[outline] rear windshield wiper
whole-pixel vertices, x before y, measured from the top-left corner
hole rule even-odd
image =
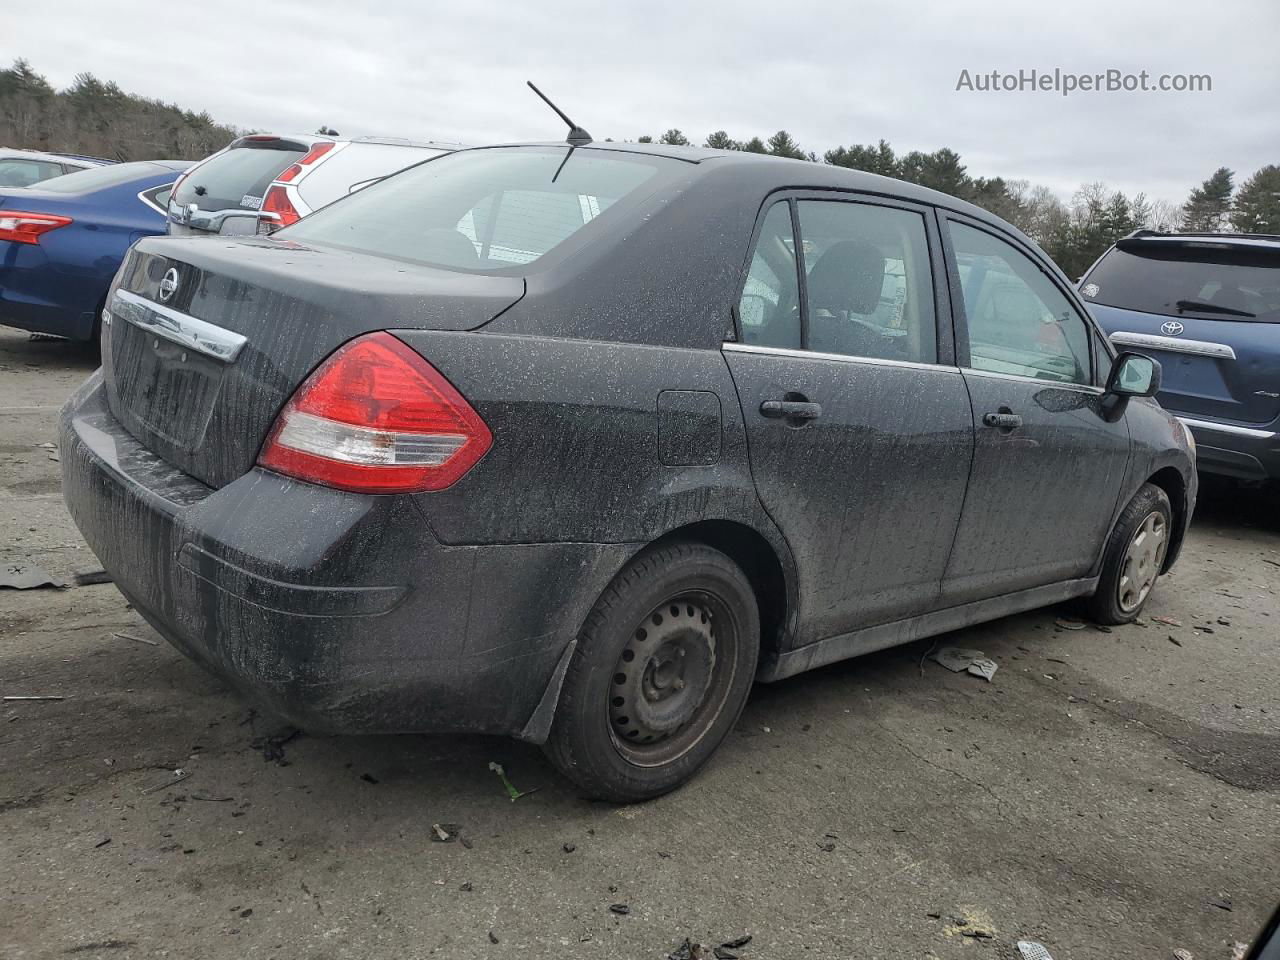
[[[1188,310],[1199,312],[1212,312],[1227,315],[1251,318],[1255,318],[1256,314],[1249,312],[1205,302],[1190,300],[1178,300],[1176,305],[1180,312]]]

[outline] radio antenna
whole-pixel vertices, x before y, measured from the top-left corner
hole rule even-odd
[[[527,85],[570,127],[566,142],[575,147],[589,144],[593,141],[591,135],[584,129],[576,124],[539,89],[532,81],[527,81]]]

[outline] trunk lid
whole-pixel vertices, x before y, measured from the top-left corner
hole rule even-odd
[[[135,244],[122,266],[107,307],[112,319],[103,331],[103,362],[109,408],[131,434],[171,465],[215,488],[247,473],[280,409],[310,372],[339,345],[366,332],[388,329],[472,330],[481,326],[523,297],[524,279],[458,273],[351,252],[313,248],[282,240],[250,239],[235,242],[153,238]]]
[[[1158,402],[1175,414],[1255,424],[1271,423],[1280,415],[1280,326],[1274,324],[1152,314],[1092,303],[1089,308],[1119,350],[1129,350],[1149,355],[1161,362],[1163,378]]]

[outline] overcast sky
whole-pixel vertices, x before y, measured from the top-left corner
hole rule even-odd
[[[348,135],[376,134],[480,143],[561,137],[564,127],[523,85],[531,78],[597,138],[632,139],[676,126],[697,143],[716,128],[742,139],[786,128],[806,150],[888,139],[898,152],[948,146],[960,153],[971,174],[1025,178],[1068,196],[1081,182],[1094,181],[1176,202],[1221,164],[1235,169],[1238,183],[1265,163],[1280,163],[1280,4],[1274,0],[1043,3],[1029,0],[947,3],[754,2],[525,0],[518,3],[379,0],[375,12],[328,0],[219,0],[215,3],[160,5],[122,0],[61,0],[48,4],[6,4],[0,49],[4,61],[25,57],[58,88],[86,70],[138,94],[170,101],[246,129],[310,132],[323,122]],[[1212,75],[1210,93],[980,93],[955,90],[960,73],[1056,69],[1083,74],[1108,70]]]

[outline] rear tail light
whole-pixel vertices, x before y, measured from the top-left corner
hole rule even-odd
[[[275,214],[274,219],[266,218],[269,225],[269,230],[291,225],[301,219],[301,215],[292,202],[284,186],[273,185],[268,190],[259,209],[261,213],[268,213]]]
[[[49,232],[72,223],[72,218],[57,215],[18,211],[0,210],[0,240],[28,244],[38,244],[40,237]]]
[[[303,173],[305,168],[311,165],[328,153],[334,148],[335,143],[330,141],[322,141],[313,145],[308,152],[295,163],[291,165],[275,179],[279,182],[292,182]]]
[[[442,490],[460,479],[490,448],[493,438],[486,424],[456,389],[423,358],[391,334],[379,332],[357,338],[337,350],[310,375],[277,418],[259,456],[258,465],[295,478],[335,488],[364,493],[400,493]]]

